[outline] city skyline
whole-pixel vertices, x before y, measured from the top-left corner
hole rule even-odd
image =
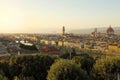
[[[112,27],[120,26],[120,4],[119,6],[120,1],[118,0],[68,0],[70,1],[66,0],[1,0],[0,3],[0,24],[1,30],[0,28],[0,33],[10,33],[22,32],[43,33],[48,33],[61,32],[62,26],[65,26],[68,31],[74,29],[84,29],[98,27],[109,27],[109,25],[112,25]]]

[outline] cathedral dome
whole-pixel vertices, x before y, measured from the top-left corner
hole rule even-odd
[[[108,36],[113,36],[114,34],[114,29],[110,26],[112,25],[110,25],[106,32]]]
[[[110,33],[114,33],[114,31],[112,27],[110,26],[107,30],[108,35]]]

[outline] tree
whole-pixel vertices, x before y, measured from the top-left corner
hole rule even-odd
[[[47,80],[87,80],[87,75],[85,71],[81,69],[80,65],[77,64],[70,60],[66,60],[63,59],[59,60],[58,60],[51,66],[49,71],[48,72]]]
[[[9,78],[11,80],[13,80],[14,76],[19,76],[22,71],[22,68],[20,64],[16,62],[21,58],[18,56],[11,56],[10,60],[9,61],[9,71],[8,71],[10,75]]]
[[[102,58],[97,60],[95,65],[94,66],[94,72],[96,75],[95,76],[97,80],[114,80],[115,79],[116,80],[117,76],[117,73],[120,73],[120,56],[105,56],[107,57],[102,57]]]
[[[0,75],[0,80],[8,80],[7,77]]]
[[[5,76],[4,75],[3,71],[1,69],[0,74],[0,80],[7,80],[9,79]]]
[[[71,59],[77,63],[77,64],[81,64],[81,67],[82,69],[87,71],[88,75],[89,75],[92,70],[93,66],[95,62],[95,61],[92,57],[87,54],[81,54],[81,55],[73,57],[73,59]]]
[[[4,61],[5,62],[0,62],[0,69],[2,73],[1,75],[3,75],[7,77],[8,79],[10,77],[9,68],[9,63]],[[0,78],[0,80],[1,80],[1,79]]]
[[[16,76],[15,75],[14,80],[36,80],[32,77],[20,77],[20,78]]]
[[[21,71],[20,76],[27,77],[34,77],[35,80],[46,80],[47,72],[54,61],[54,58],[53,58],[49,56],[40,56],[36,55],[38,56],[24,56],[20,58],[16,61],[18,65],[19,64],[20,64],[22,68],[22,73]]]
[[[72,47],[71,50],[71,55],[72,57],[76,55],[76,51],[75,48]]]
[[[76,54],[76,52],[75,48],[69,48],[71,49],[67,48],[65,49],[65,53],[61,55],[60,54],[60,58],[69,59],[73,58]]]
[[[33,44],[32,46],[21,44],[20,43],[20,48],[27,49],[27,50],[31,50],[38,51],[38,50],[36,46],[36,45]]]

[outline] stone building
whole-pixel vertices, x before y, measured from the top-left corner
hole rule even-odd
[[[108,36],[113,36],[114,34],[114,29],[110,26],[112,25],[110,25],[106,32]]]

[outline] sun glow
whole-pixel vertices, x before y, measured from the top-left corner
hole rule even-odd
[[[66,26],[68,31],[70,31],[74,29],[90,28],[99,27],[106,27],[111,24],[113,26],[119,26],[120,24],[120,9],[120,5],[117,3],[120,3],[120,1],[118,0],[114,1],[110,0],[109,3],[105,0],[70,0],[72,1],[66,0],[25,0],[0,0],[0,33],[3,32],[49,32],[54,31],[52,32],[58,31],[56,32],[61,31],[61,26]]]
[[[23,17],[24,19],[23,15],[24,16],[22,12],[21,13],[20,8],[15,5],[6,3],[1,5],[0,6],[0,22],[1,32],[3,29],[3,31],[7,30],[5,31],[11,31],[9,32],[14,31],[18,29],[24,24],[23,19],[24,21]]]

